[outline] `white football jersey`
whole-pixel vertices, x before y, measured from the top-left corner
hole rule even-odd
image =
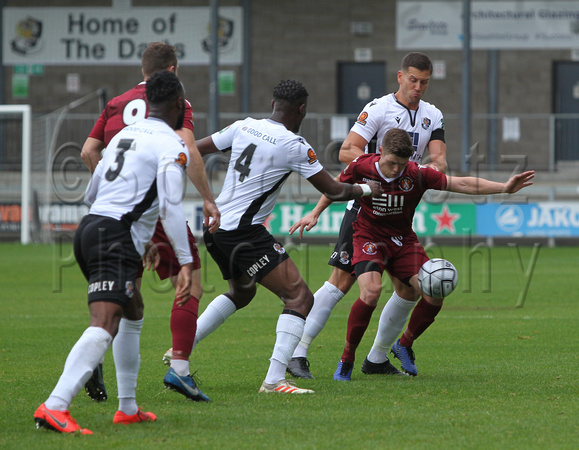
[[[188,151],[184,143],[171,127],[162,120],[154,118],[146,118],[126,127],[113,137],[106,148],[87,189],[85,201],[90,207],[89,213],[112,218],[127,223],[136,249],[142,256],[145,246],[152,238],[159,213],[164,220],[165,229],[173,244],[177,257],[182,265],[192,261],[187,238],[186,221],[182,206],[185,172],[188,161]]]
[[[365,106],[351,130],[361,136],[369,142],[377,134],[377,146],[381,145],[382,140],[387,131],[394,128],[400,128],[405,130],[410,134],[415,152],[410,161],[420,163],[433,131],[439,129],[444,130],[444,119],[441,111],[432,104],[420,100],[418,109],[414,111],[399,103],[393,92],[370,102]]]
[[[283,124],[269,119],[261,119],[245,118],[212,135],[212,139],[216,147],[223,152],[231,147],[231,156],[222,191],[215,201],[221,213],[221,228],[228,231],[250,225],[263,224],[274,207],[282,185],[294,170],[307,179],[323,169],[316,156],[315,152],[305,139],[288,130]]]

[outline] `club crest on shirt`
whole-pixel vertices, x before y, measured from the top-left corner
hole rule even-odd
[[[134,294],[134,286],[132,282],[133,281],[127,281],[125,284],[125,294],[128,298],[132,298]]]
[[[176,162],[184,168],[186,168],[188,159],[186,154],[184,152],[180,152],[178,156],[175,160],[175,162]]]
[[[425,117],[425,118],[422,119],[422,128],[426,130],[428,129],[431,123],[431,121],[430,119]]]
[[[366,121],[368,117],[368,113],[364,111],[359,116],[357,120],[357,124],[358,123],[365,126],[367,122]]]
[[[308,163],[310,164],[314,164],[317,160],[317,156],[315,152],[311,147],[307,152],[308,158]]]
[[[362,246],[362,250],[365,254],[370,255],[375,255],[377,252],[377,246],[375,243],[371,242],[367,242]]]
[[[273,245],[274,250],[280,254],[284,254],[286,252],[284,247],[279,243],[275,242]]]
[[[402,177],[399,181],[399,185],[401,190],[405,192],[408,192],[413,189],[413,181],[408,177]]]

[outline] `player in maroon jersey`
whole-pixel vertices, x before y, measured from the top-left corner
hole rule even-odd
[[[101,158],[101,153],[113,136],[126,126],[146,117],[148,113],[148,105],[145,92],[146,80],[155,72],[162,70],[177,72],[177,63],[176,48],[163,42],[154,42],[148,44],[142,55],[142,72],[144,80],[133,88],[108,102],[82,148],[81,156],[89,169],[93,172]],[[196,401],[210,401],[199,389],[190,375],[189,360],[196,332],[199,303],[202,293],[200,260],[195,239],[187,226],[191,252],[194,259],[190,297],[184,300],[175,298],[172,310],[170,323],[172,335],[173,357],[169,371],[164,379],[165,385]],[[186,100],[185,119],[182,128],[176,131],[189,149],[190,161],[187,171],[188,176],[203,198],[203,210],[205,218],[205,226],[209,226],[210,232],[215,232],[220,226],[220,215],[207,181],[202,159],[196,146],[193,131],[193,111],[190,103]],[[180,267],[160,220],[158,220],[149,253],[148,267],[153,266],[161,279],[170,278],[174,286]],[[102,364],[100,364],[85,387],[88,395],[96,401],[106,401],[107,396],[102,375]],[[137,280],[139,304],[138,316],[142,318],[144,305],[140,293],[142,270]],[[142,321],[125,321],[129,326],[139,326]]]
[[[414,291],[411,307],[420,296],[428,304],[425,308],[418,304],[425,312],[409,322],[410,335],[413,341],[433,322],[436,314],[441,308],[443,300],[430,297],[421,292],[418,286],[417,275],[423,263],[429,259],[412,228],[412,220],[417,206],[426,190],[433,189],[475,195],[487,195],[501,193],[512,194],[531,184],[535,171],[529,171],[513,176],[505,184],[474,177],[451,177],[429,167],[422,166],[408,160],[414,152],[409,134],[404,130],[395,128],[387,132],[380,147],[380,154],[365,154],[354,160],[340,175],[340,181],[350,183],[374,181],[380,182],[384,191],[382,198],[361,197],[361,210],[354,224],[354,251],[353,258],[354,270],[360,289],[360,296],[352,306],[348,321],[345,348],[334,376],[334,380],[350,380],[355,358],[355,353],[380,297],[382,285],[382,274],[384,270]],[[372,363],[366,359],[363,365],[374,364],[372,373],[402,374],[387,360],[388,345],[381,353],[382,362]],[[381,321],[377,334],[388,333],[389,324]],[[401,358],[403,370],[411,374],[411,370]],[[405,323],[412,308],[410,307],[403,319]]]

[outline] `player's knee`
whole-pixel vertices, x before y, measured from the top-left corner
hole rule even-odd
[[[350,273],[335,267],[328,281],[342,292],[345,294],[350,290],[353,285],[355,281],[354,277]]]

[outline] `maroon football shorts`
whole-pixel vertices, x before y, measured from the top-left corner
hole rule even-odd
[[[353,242],[354,246],[353,265],[364,262],[374,263],[368,266],[378,265],[381,270],[387,270],[389,274],[408,284],[410,278],[418,273],[421,267],[429,258],[415,235],[392,237],[382,237],[378,240],[376,236],[361,235],[361,233],[355,233]],[[360,273],[359,267],[355,273]]]
[[[160,219],[158,219],[152,241],[158,249],[160,260],[156,271],[160,279],[163,280],[173,276],[177,276],[181,267],[168,237],[166,234]],[[187,227],[188,238],[190,249],[193,259],[193,270],[200,269],[201,263],[196,241],[188,225]],[[143,269],[141,268],[140,275],[142,278]]]

